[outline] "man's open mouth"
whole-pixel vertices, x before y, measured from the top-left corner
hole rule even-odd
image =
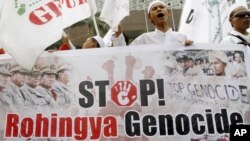
[[[164,16],[164,14],[162,13],[160,13],[156,16],[159,18],[165,17]]]

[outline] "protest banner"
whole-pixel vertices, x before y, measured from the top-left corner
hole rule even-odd
[[[248,75],[246,67],[247,62],[246,57],[250,55],[239,45],[196,44],[191,47],[185,48],[180,44],[167,44],[163,45],[150,45],[144,46],[73,50],[61,52],[43,53],[37,61],[35,69],[29,72],[15,65],[15,61],[8,55],[1,56],[0,75],[0,108],[0,140],[26,139],[33,140],[137,140],[157,140],[185,141],[206,139],[211,140],[217,140],[221,138],[229,139],[229,125],[234,124],[250,124],[250,104]],[[238,66],[234,60],[240,60]]]

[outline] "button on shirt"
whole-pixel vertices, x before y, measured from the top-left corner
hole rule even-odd
[[[226,36],[221,42],[221,43],[230,44],[236,44],[241,42],[243,41],[238,38],[234,36],[230,35]],[[250,34],[247,35],[247,36],[241,33],[234,30],[233,29],[230,33],[230,34],[237,35],[241,37],[247,41],[248,42],[250,42]]]
[[[172,43],[181,43],[183,44],[187,39],[186,35],[176,32],[172,31],[172,29],[170,29],[167,31],[165,33],[157,29],[154,29],[156,30],[151,32],[145,33],[144,33],[135,39],[130,45],[136,45],[151,44],[155,44]]]

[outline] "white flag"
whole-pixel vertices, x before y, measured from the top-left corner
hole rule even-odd
[[[117,31],[118,30],[118,26],[123,18],[129,15],[129,0],[105,0],[105,2],[102,9],[100,16],[100,20],[101,20],[105,22],[111,27],[113,31]]]
[[[60,1],[50,0],[36,1],[38,2],[24,0],[20,0],[16,1],[12,0],[5,0],[4,4],[1,11],[0,22],[0,43],[5,50],[10,54],[11,54],[18,64],[28,69],[32,69],[37,59],[42,52],[46,48],[61,38],[62,34],[64,28],[91,16],[90,7],[86,0],[64,0]]]
[[[200,1],[194,0],[186,0],[185,3],[182,13],[180,23],[179,32],[186,34],[188,38],[194,41],[195,42],[210,42],[211,39],[210,39],[209,35],[211,31],[210,26],[210,22],[209,13],[205,6],[203,4],[203,0],[198,0]]]
[[[185,34],[191,39],[195,42],[216,43],[220,42],[223,38],[223,26],[225,26],[226,22],[225,23],[227,16],[227,11],[229,8],[229,4],[227,0],[198,0],[200,1],[194,0],[186,0],[184,8],[182,13],[180,25],[180,32]]]
[[[95,14],[97,11],[96,3],[95,0],[89,0],[90,7],[93,14]]]

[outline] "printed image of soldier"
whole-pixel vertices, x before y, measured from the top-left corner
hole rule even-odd
[[[74,94],[70,88],[69,84],[71,75],[72,68],[68,65],[66,64],[63,64],[59,65],[57,70],[56,81],[53,86],[52,89],[58,94],[57,97],[57,103],[61,106],[65,104],[71,104],[73,100],[74,102],[75,97]]]
[[[186,52],[178,52],[175,56],[175,58],[178,64],[181,68],[180,73],[184,75],[185,76],[193,76],[193,73],[191,69],[190,70],[189,58]]]
[[[28,70],[16,64],[15,64],[10,67],[10,72],[11,76],[8,85],[4,91],[3,94],[9,97],[7,101],[5,101],[5,104],[10,105],[12,105],[16,107],[23,106],[23,107],[25,106],[26,98],[22,92],[21,93],[20,88],[24,85],[27,78]]]
[[[7,64],[0,64],[0,106],[3,107],[1,106],[8,102],[10,100],[7,100],[9,97],[3,94],[3,91],[6,87],[7,86],[9,77],[11,76],[9,71],[7,67]]]
[[[45,99],[49,106],[54,107],[56,104],[57,99],[57,95],[52,89],[53,84],[54,86],[56,75],[57,75],[56,70],[57,69],[55,64],[51,64],[41,68],[41,73],[42,73],[40,82],[36,89],[38,91],[39,95],[43,95]]]
[[[26,99],[26,103],[29,107],[36,108],[38,106],[44,106],[49,105],[49,103],[50,101],[46,99],[49,99],[49,96],[45,95],[43,95],[40,93],[39,93],[37,89],[36,89],[40,82],[42,73],[41,74],[40,70],[38,66],[35,66],[28,74],[28,76],[25,84],[20,88],[21,92],[25,95]]]

